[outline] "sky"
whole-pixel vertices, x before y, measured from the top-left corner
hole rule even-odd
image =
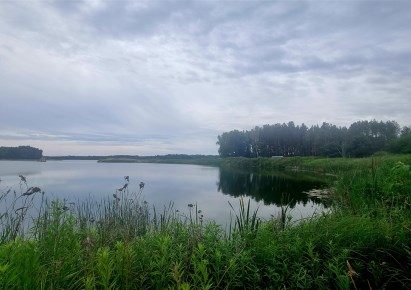
[[[297,125],[304,123],[309,126],[326,122],[339,126],[347,126],[359,120],[395,120],[402,126],[411,126],[411,1],[385,0],[285,1],[194,1],[58,0],[0,0],[0,146],[30,145],[42,149],[44,155],[105,155],[218,154],[217,136],[234,129],[249,130],[257,126],[293,121]]]

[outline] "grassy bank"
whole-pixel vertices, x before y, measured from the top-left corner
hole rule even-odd
[[[236,157],[221,158],[217,156],[189,155],[154,156],[136,157],[110,157],[100,158],[97,162],[110,163],[158,163],[181,164],[188,164],[212,166],[219,166],[227,168],[251,171],[262,171],[268,173],[277,172],[280,170],[287,170],[310,171],[320,173],[334,174],[336,175],[353,170],[367,170],[372,162],[387,164],[394,164],[399,161],[407,163],[411,163],[411,155],[382,154],[365,158],[334,158],[312,157],[297,157],[254,158]]]
[[[288,167],[329,172],[339,176],[333,183],[334,208],[332,212],[295,224],[288,219],[287,208],[283,208],[282,214],[269,220],[260,220],[257,212],[249,212],[247,200],[240,199],[238,204],[226,205],[233,215],[231,229],[227,231],[213,222],[204,223],[202,214],[194,205],[188,205],[185,213],[175,211],[171,207],[152,213],[148,205],[125,187],[111,200],[96,201],[92,200],[74,205],[56,201],[47,203],[39,191],[31,189],[21,180],[21,191],[14,196],[24,208],[14,208],[10,205],[6,214],[1,215],[0,274],[0,289],[385,289],[409,289],[411,284],[411,212],[410,205],[411,183],[410,156],[383,156],[375,159],[335,159],[283,158],[276,160],[227,160],[226,167],[251,162],[259,162],[268,168],[274,164]],[[23,226],[33,205],[36,209],[37,219],[29,229]],[[13,192],[2,192],[1,199],[13,199]]]
[[[100,158],[97,162],[108,163],[156,163],[179,164],[190,164],[212,166],[219,166],[221,160],[218,156],[210,155],[191,155],[177,154],[175,155],[169,155],[147,156],[138,156],[110,157]]]
[[[403,155],[384,154],[377,156],[373,156],[365,158],[333,158],[311,157],[294,157],[272,158],[246,158],[242,157],[230,158],[225,158],[220,160],[220,166],[239,169],[239,168],[253,170],[273,171],[282,170],[292,170],[309,171],[339,175],[345,173],[355,170],[365,170],[369,169],[372,163],[388,165],[394,165],[395,163],[400,161],[408,164],[411,163],[411,155]]]

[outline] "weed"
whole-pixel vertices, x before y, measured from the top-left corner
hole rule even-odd
[[[240,197],[239,202],[239,209],[238,213],[234,213],[236,214],[234,232],[234,234],[239,233],[241,237],[247,241],[249,241],[255,238],[260,224],[260,220],[257,215],[258,210],[258,206],[253,213],[250,213],[250,199],[247,203],[247,206],[245,206],[244,199],[243,197]],[[235,212],[233,205],[229,202],[231,209]]]

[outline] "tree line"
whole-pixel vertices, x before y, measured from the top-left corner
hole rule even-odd
[[[373,120],[371,121],[358,121],[352,124],[348,127],[338,127],[324,121],[321,126],[315,124],[309,128],[304,124],[296,125],[291,121],[287,123],[279,123],[272,125],[257,126],[253,129],[244,131],[234,130],[219,135],[217,143],[219,147],[218,152],[221,157],[233,157],[237,156],[248,157],[296,156],[350,157],[362,157],[369,156],[379,151],[387,151],[395,153],[411,153],[411,127],[401,127],[396,121],[379,121]]]
[[[42,158],[42,150],[29,146],[20,146],[16,147],[0,147],[0,159],[22,160],[37,160]]]

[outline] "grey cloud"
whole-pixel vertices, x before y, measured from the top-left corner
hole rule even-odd
[[[81,6],[87,1],[79,0],[73,0],[69,1],[63,0],[52,0],[50,4],[55,8],[62,13],[67,14],[72,14],[78,12],[80,12],[81,8]]]
[[[149,36],[161,29],[167,26],[172,19],[173,15],[180,9],[185,10],[191,6],[189,1],[154,1],[146,2],[147,5],[141,5],[141,7],[133,7],[133,4],[137,4],[140,2],[124,1],[119,2],[115,1],[105,1],[105,6],[101,9],[97,9],[87,16],[86,20],[89,25],[97,29],[99,32],[115,38],[122,37],[130,37]]]
[[[146,142],[152,142],[164,152],[210,144],[207,150],[216,152],[216,136],[226,130],[245,129],[266,123],[286,122],[291,120],[313,124],[323,121],[344,123],[370,116],[397,119],[401,123],[410,123],[409,108],[411,47],[407,40],[411,35],[411,1],[360,1],[39,1],[4,1],[0,3],[0,90],[2,122],[0,132],[27,132],[16,134],[0,133],[2,140],[15,138],[69,142],[75,141],[118,146],[122,143],[143,148]],[[325,104],[328,110],[319,108]]]
[[[408,67],[403,62],[404,56],[399,53],[381,51],[381,40],[384,39],[388,42],[395,36],[391,36],[392,31],[397,31],[407,30],[405,23],[411,22],[410,16],[407,12],[411,7],[410,3],[396,2],[392,8],[391,3],[377,3],[380,5],[363,1],[358,5],[351,2],[343,3],[342,6],[348,6],[348,12],[341,15],[326,14],[340,8],[341,3],[335,8],[336,3],[327,4],[323,2],[311,2],[312,6],[310,12],[303,9],[298,10],[296,18],[290,17],[292,22],[287,24],[285,32],[291,32],[287,37],[283,37],[279,40],[274,37],[270,38],[270,26],[281,26],[281,22],[266,20],[264,28],[265,34],[259,36],[250,48],[238,48],[236,52],[236,59],[242,59],[235,70],[241,74],[282,71],[286,73],[291,72],[313,70],[330,70],[337,71],[356,68],[361,69],[365,67],[393,70],[402,70],[408,73]],[[287,58],[287,47],[281,46],[291,41],[298,41],[302,44],[298,49],[303,58],[299,59],[290,58],[296,62],[294,65],[284,63]],[[334,40],[329,47],[322,47],[320,51],[304,46],[318,39],[327,39]],[[322,53],[333,53],[333,49],[342,54],[332,60],[324,60]],[[249,31],[244,31],[245,35],[259,30],[254,28]],[[322,10],[316,10],[320,5]],[[268,61],[275,58],[277,61]],[[398,10],[402,15],[398,16]]]

